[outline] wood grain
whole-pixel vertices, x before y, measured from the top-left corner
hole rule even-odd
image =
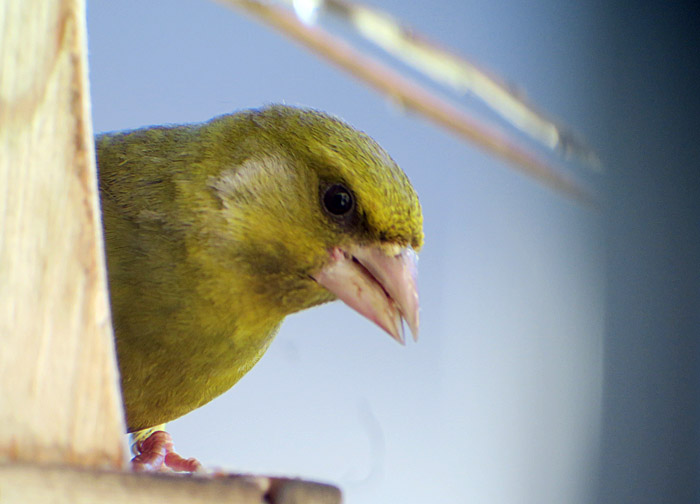
[[[196,476],[182,476],[162,474],[141,474],[19,464],[0,465],[0,501],[4,504],[91,504],[97,502],[105,504],[149,504],[153,503],[184,504],[234,503],[239,504],[339,504],[342,500],[340,492],[337,488],[329,485],[292,479],[240,475]]]
[[[95,169],[87,71],[84,0],[4,0],[0,5],[0,421],[0,459],[64,463],[87,467],[121,467],[125,458],[123,438],[124,427],[108,302]]]

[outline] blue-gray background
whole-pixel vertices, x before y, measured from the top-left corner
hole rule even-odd
[[[373,3],[519,86],[543,109],[575,127],[599,150],[608,171],[600,177],[573,165],[573,172],[602,195],[603,211],[584,209],[512,171],[502,162],[401,111],[348,76],[248,18],[206,0],[149,1],[88,1],[91,88],[96,132],[161,123],[202,121],[219,114],[272,102],[311,106],[336,114],[376,138],[410,175],[424,207],[426,244],[420,259],[421,341],[403,348],[343,304],[335,303],[290,317],[265,357],[232,391],[169,426],[180,452],[232,470],[300,476],[339,483],[349,503],[428,502],[547,503],[700,502],[699,476],[700,192],[697,19],[693,8],[677,4],[543,1],[493,0],[486,2],[377,0]],[[477,102],[475,112],[492,119]]]

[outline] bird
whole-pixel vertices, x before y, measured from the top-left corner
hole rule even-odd
[[[158,126],[99,134],[95,138],[110,298],[127,431],[133,435],[135,456],[131,466],[136,470],[196,471],[202,464],[178,455],[163,425],[203,405],[231,388],[265,353],[287,315],[339,299],[404,344],[404,321],[417,340],[419,325],[419,302],[417,284],[417,255],[424,241],[422,212],[418,197],[406,174],[372,138],[336,117],[314,109],[279,104],[222,115],[203,123]]]

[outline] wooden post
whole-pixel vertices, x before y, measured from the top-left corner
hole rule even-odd
[[[109,311],[97,189],[87,70],[84,0],[4,0],[0,6],[0,421],[0,455],[3,459],[73,464],[78,466],[121,468],[125,459],[123,418]]]
[[[339,504],[341,492],[333,486],[299,480],[218,473],[201,477],[122,473],[126,459],[123,416],[109,309],[97,187],[87,74],[87,54],[84,0],[0,0],[0,503],[148,503]]]

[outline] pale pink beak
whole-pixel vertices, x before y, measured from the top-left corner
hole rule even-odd
[[[346,250],[337,247],[330,250],[330,262],[312,277],[348,305],[383,329],[401,344],[405,343],[402,320],[406,320],[415,342],[418,338],[419,320],[419,301],[416,283],[417,273],[417,255],[410,247],[402,248],[396,245],[376,245],[372,246],[355,246]]]

